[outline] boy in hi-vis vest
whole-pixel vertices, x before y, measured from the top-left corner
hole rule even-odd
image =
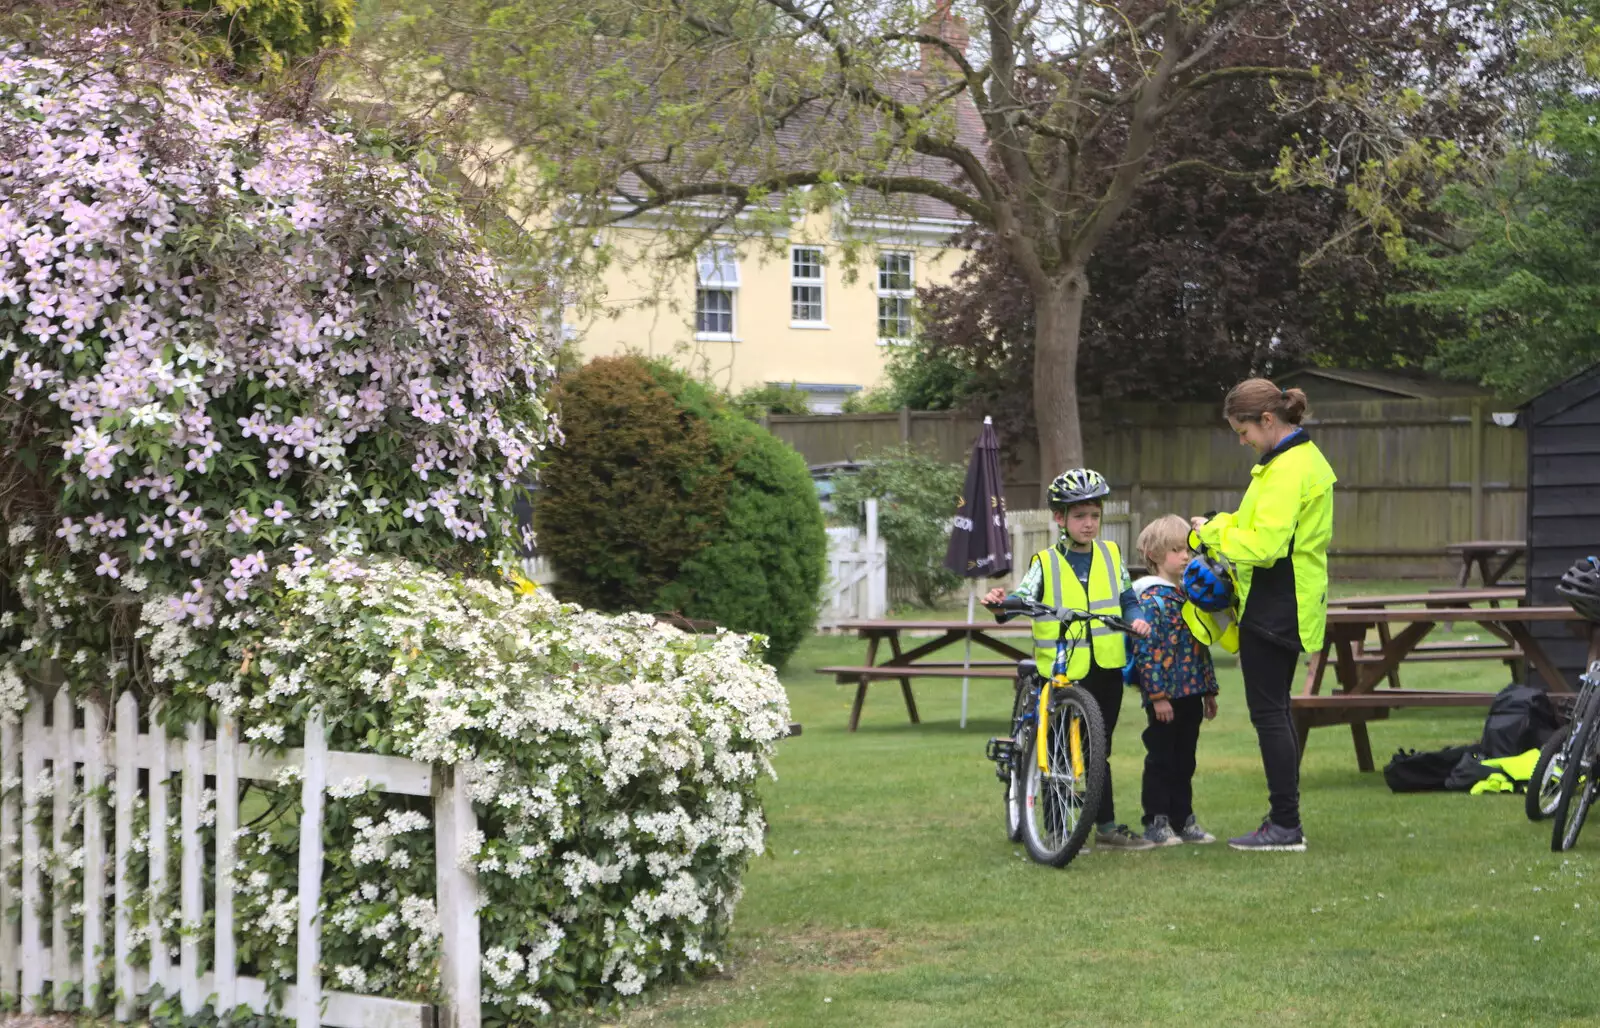
[[[1131,589],[1129,576],[1117,545],[1099,538],[1104,499],[1111,491],[1104,476],[1090,469],[1071,469],[1054,479],[1049,490],[1049,505],[1064,534],[1056,544],[1032,557],[1027,574],[1012,594],[1048,605],[1121,616],[1137,636],[1149,634],[1149,626]],[[1122,703],[1127,650],[1121,633],[1098,623],[1081,623],[1070,628],[1068,638],[1084,640],[1073,649],[1066,677],[1084,687],[1099,704],[1106,731],[1106,752],[1108,759]],[[1096,844],[1109,849],[1146,850],[1154,845],[1117,820],[1109,761],[1104,769],[1106,785],[1096,819]],[[1033,627],[1035,659],[1040,673],[1048,677],[1054,664],[1058,626],[1054,621],[1036,621]],[[984,598],[987,604],[999,603],[1007,596],[1004,589],[996,587]]]

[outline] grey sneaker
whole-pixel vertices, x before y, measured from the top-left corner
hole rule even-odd
[[[1303,852],[1307,848],[1303,832],[1300,827],[1286,828],[1276,825],[1268,819],[1263,821],[1260,827],[1255,831],[1246,835],[1229,840],[1229,846],[1235,850],[1292,852]]]
[[[1133,832],[1125,824],[1119,824],[1109,831],[1097,830],[1095,840],[1098,847],[1109,850],[1141,851],[1155,848],[1155,844]]]
[[[1181,845],[1183,841],[1175,831],[1171,828],[1168,817],[1164,815],[1156,815],[1143,834],[1143,838],[1156,847],[1161,847]]]
[[[1216,842],[1216,837],[1197,824],[1195,816],[1191,814],[1186,820],[1182,827],[1177,830],[1176,834],[1183,842],[1193,844],[1207,844]]]

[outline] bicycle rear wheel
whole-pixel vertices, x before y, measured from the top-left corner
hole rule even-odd
[[[1025,758],[1022,815],[1023,840],[1033,860],[1055,867],[1063,867],[1077,855],[1088,836],[1105,787],[1105,738],[1102,715],[1094,698],[1079,687],[1052,689],[1044,733],[1034,730]]]
[[[1525,811],[1528,819],[1535,822],[1548,818],[1553,814],[1558,801],[1564,762],[1562,752],[1570,732],[1570,726],[1561,726],[1544,745],[1529,782],[1525,797]]]
[[[1564,852],[1575,845],[1587,814],[1595,799],[1597,784],[1595,751],[1600,740],[1600,724],[1591,708],[1582,722],[1574,722],[1574,734],[1569,738],[1557,801],[1552,814],[1552,852]]]
[[[1032,755],[1032,733],[1028,727],[1029,706],[1036,696],[1035,688],[1038,680],[1020,674],[1016,684],[1012,720],[1012,745],[1007,778],[1003,782],[1005,813],[1008,840],[1013,843],[1020,841],[1023,833],[1022,816],[1025,781],[1023,770]]]

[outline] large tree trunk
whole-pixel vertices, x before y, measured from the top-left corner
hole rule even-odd
[[[1049,482],[1064,470],[1083,465],[1084,453],[1077,387],[1077,369],[1082,315],[1089,284],[1083,268],[1071,268],[1051,276],[1035,297],[1035,335],[1034,400],[1040,462],[1040,507],[1046,506]]]

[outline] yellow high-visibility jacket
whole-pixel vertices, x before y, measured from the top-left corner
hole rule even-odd
[[[1197,531],[1200,540],[1232,563],[1240,597],[1241,627],[1298,650],[1319,651],[1324,639],[1328,585],[1327,552],[1333,529],[1333,487],[1337,480],[1331,466],[1302,429],[1261,458],[1252,469],[1252,481],[1236,512],[1217,514]]]

